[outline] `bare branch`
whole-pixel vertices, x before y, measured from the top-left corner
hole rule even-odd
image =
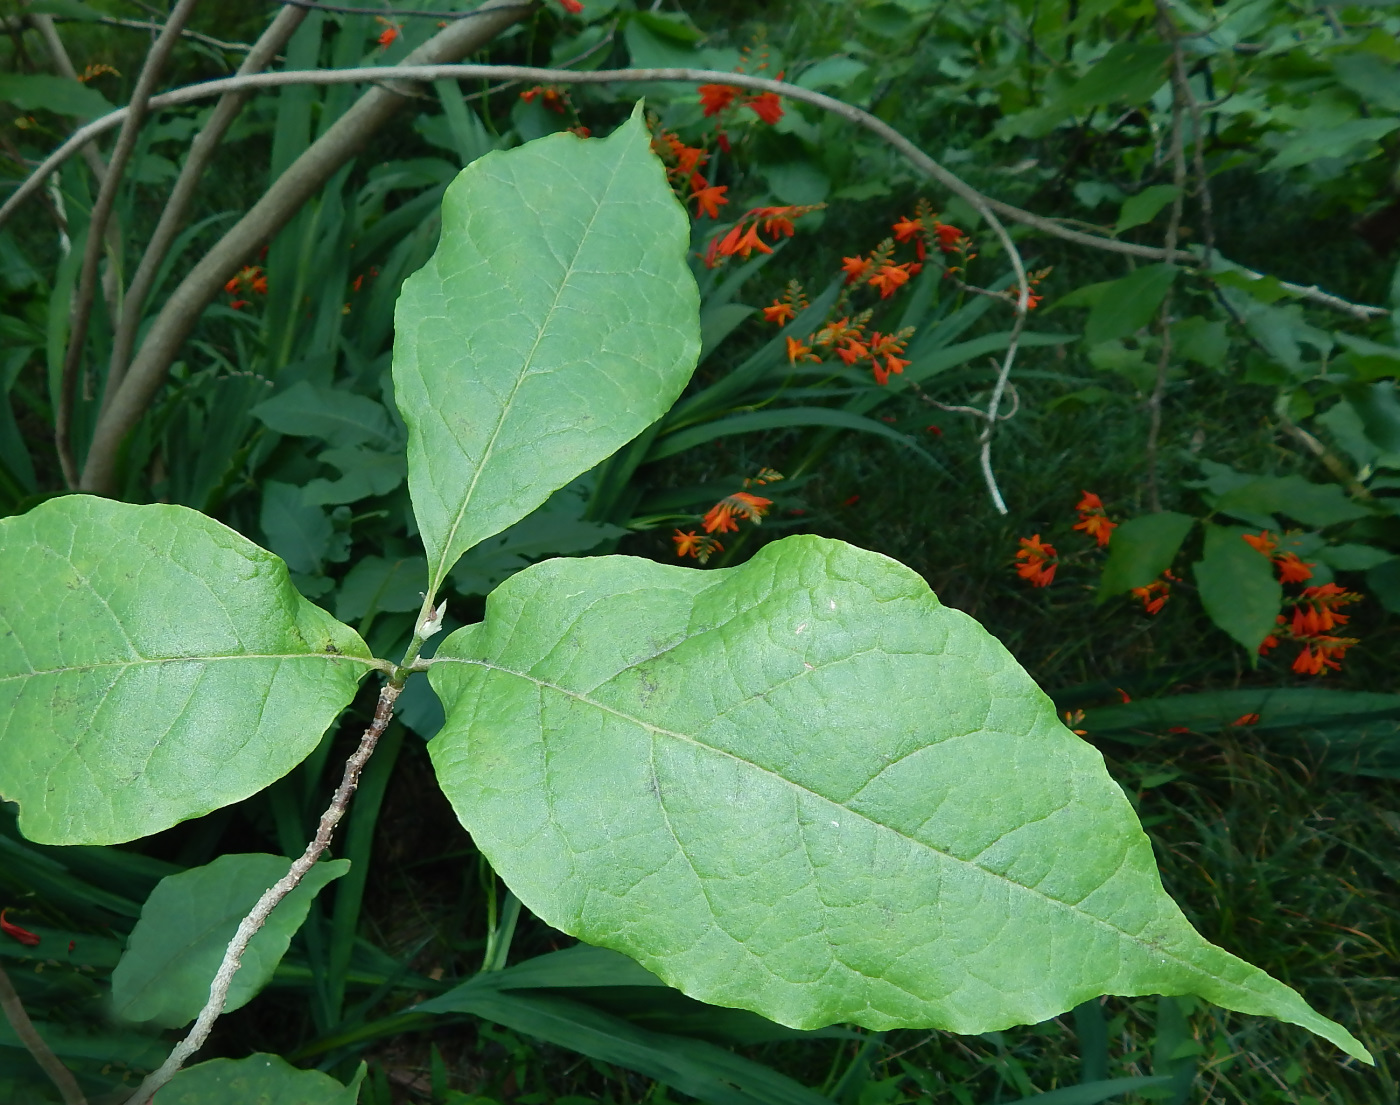
[[[58,1089],[66,1105],[87,1105],[86,1099],[73,1074],[54,1053],[33,1026],[7,973],[0,966],[0,1009],[18,1039]]]
[[[79,477],[71,441],[71,430],[77,377],[83,357],[106,226],[116,201],[116,193],[126,166],[134,150],[140,127],[148,111],[148,103],[165,64],[179,39],[179,34],[198,0],[177,0],[164,28],[149,50],[131,97],[124,122],[91,213],[88,234],[77,288],[71,310],[69,336],[62,373],[55,423],[55,443],[65,479],[70,488],[76,487]]]
[[[211,983],[209,998],[186,1037],[175,1047],[162,1065],[144,1080],[126,1105],[146,1105],[158,1090],[172,1079],[186,1060],[202,1047],[223,1010],[234,977],[250,942],[276,907],[300,882],[326,851],[357,787],[360,775],[392,717],[394,704],[403,686],[390,679],[382,687],[371,724],[364,733],[356,750],[346,762],[342,779],[320,820],[315,835],[301,856],[293,862],[287,874],[264,893],[240,924]]]
[[[1160,35],[1172,43],[1173,61],[1171,80],[1172,95],[1172,124],[1170,138],[1175,190],[1162,251],[1169,255],[1175,252],[1180,228],[1187,174],[1183,139],[1185,102],[1190,90],[1185,88],[1186,81],[1181,42],[1165,0],[1157,0],[1158,31]],[[1163,403],[1172,348],[1170,325],[1173,293],[1169,286],[1164,296],[1159,311],[1160,349],[1153,390],[1148,402],[1150,420],[1145,452],[1149,509],[1154,512],[1162,511],[1159,486],[1158,455]]]
[[[245,88],[271,88],[294,84],[331,84],[369,82],[400,78],[423,81],[476,78],[507,81],[533,81],[566,84],[663,81],[693,83],[723,83],[756,91],[769,91],[832,111],[887,138],[906,158],[915,147],[882,122],[859,109],[795,85],[741,74],[697,69],[646,69],[578,71],[512,66],[472,65],[404,65],[392,67],[366,67],[343,70],[298,70],[225,78],[179,89],[152,99],[152,108],[174,107]],[[1172,261],[1195,266],[1201,263],[1194,253],[1178,250],[1168,256],[1161,248],[1136,244],[1075,230],[1065,222],[1040,216],[979,193],[940,166],[935,178],[961,196],[964,189],[978,196],[995,214],[1064,240],[1109,252],[1156,261]],[[122,123],[124,109],[120,109],[78,130],[36,168],[0,207],[1,225],[23,201],[42,188],[42,180],[86,144]],[[1281,281],[1280,285],[1292,295],[1365,321],[1391,314],[1388,308],[1354,303],[1317,288]],[[1260,279],[1264,274],[1242,268],[1243,274]],[[900,137],[896,143],[888,135]]]
[[[37,26],[40,19],[47,19],[56,22],[96,23],[101,25],[141,31],[147,33],[161,30],[162,24],[156,22],[93,14],[83,17],[56,15],[23,14],[18,16],[0,17],[0,32],[8,33],[24,29],[27,22]],[[182,38],[225,51],[247,53],[251,48],[248,44],[226,41],[186,28],[180,32]]]
[[[261,245],[273,237],[340,167],[357,155],[371,136],[404,105],[415,86],[398,79],[367,91],[289,166],[250,210],[201,259],[168,296],[131,363],[120,387],[110,391],[97,422],[81,481],[83,490],[109,495],[115,487],[118,457],[125,437],[144,414],[165,379],[171,363],[201,315],[233,272]],[[383,67],[378,74],[400,78],[407,67],[422,72],[423,64],[450,61],[480,49],[501,30],[519,20],[524,9],[514,0],[487,0],[494,16],[454,22],[411,53],[401,67]],[[224,92],[256,88],[260,79],[281,74],[248,74],[221,82]]]
[[[147,298],[153,287],[160,267],[172,243],[186,221],[203,173],[224,135],[252,93],[248,90],[226,93],[219,101],[205,126],[192,142],[189,153],[131,282],[114,335],[108,373],[104,388],[102,410],[106,409],[125,375]],[[275,57],[306,17],[305,10],[284,6],[251,49],[239,70],[240,75],[260,71]]]

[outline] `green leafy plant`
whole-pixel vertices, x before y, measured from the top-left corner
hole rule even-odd
[[[20,831],[39,844],[108,844],[144,836],[266,788],[307,757],[366,675],[383,675],[376,713],[309,845],[237,925],[217,967],[171,917],[141,919],[117,976],[153,994],[154,1019],[196,1025],[132,1101],[219,1100],[205,1084],[295,1094],[309,1077],[264,1056],[181,1069],[222,1011],[257,987],[238,982],[240,961],[266,924],[257,983],[295,918],[277,908],[300,885],[319,886],[345,869],[320,862],[410,674],[426,672],[447,719],[430,748],[441,789],[520,903],[565,932],[632,958],[683,994],[807,1030],[840,1022],[981,1032],[1047,1019],[1103,993],[1186,995],[1300,1024],[1367,1062],[1366,1048],[1286,986],[1200,937],[1162,889],[1150,844],[1098,753],[1063,727],[1052,704],[1006,650],[972,618],[942,606],[916,573],[878,554],[808,535],[773,542],[743,566],[709,572],[616,556],[540,562],[493,591],[482,622],[450,633],[429,657],[423,646],[444,628],[439,592],[461,555],[513,525],[657,420],[685,384],[700,352],[698,297],[687,263],[690,231],[638,111],[606,140],[558,134],[474,161],[446,191],[441,245],[399,298],[393,371],[395,399],[408,431],[408,486],[427,551],[428,587],[401,659],[376,659],[359,634],[299,595],[282,560],[192,509],[65,496],[0,522],[0,572],[14,584],[0,645],[0,792],[17,803]],[[421,1013],[466,1009],[493,997],[484,988],[420,1006]],[[164,952],[192,949],[178,970],[159,964],[143,931],[159,925]],[[219,877],[209,868],[167,878],[155,896],[175,901],[184,883]],[[236,864],[271,879],[286,860],[248,855]],[[533,1010],[565,1033],[566,1002]],[[305,1093],[333,1102],[341,1091],[320,1083]]]

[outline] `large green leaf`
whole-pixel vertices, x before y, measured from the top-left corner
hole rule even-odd
[[[147,835],[257,793],[305,758],[353,695],[371,660],[358,635],[297,595],[282,561],[219,523],[184,506],[133,506],[84,495],[49,500],[25,515],[0,520],[0,794],[20,804],[19,827],[30,840],[53,844],[106,844]]]
[[[366,1069],[362,1063],[348,1087],[321,1071],[297,1069],[278,1056],[260,1053],[239,1060],[217,1059],[201,1063],[181,1071],[153,1098],[153,1105],[355,1105]]]
[[[1105,286],[1101,296],[1091,308],[1085,327],[1085,341],[1092,346],[1131,336],[1150,322],[1171,286],[1178,271],[1175,265],[1162,263],[1139,267],[1128,275]]]
[[[1365,1050],[1345,1030],[1317,1015],[1292,990],[1199,937],[1161,888],[1150,844],[1097,751],[1064,729],[1049,701],[997,641],[968,616],[941,606],[918,574],[880,555],[814,537],[793,537],[767,546],[744,567],[702,572],[623,557],[546,561],[513,577],[488,599],[486,621],[446,638],[428,675],[446,705],[447,722],[429,747],[440,782],[475,841],[525,904],[546,922],[596,944],[623,951],[687,994],[805,1028],[846,1020],[877,1029],[929,1025],[969,1033],[1046,1020],[1097,994],[1194,993],[1227,1007],[1301,1023],[1359,1057]]]
[[[229,942],[244,917],[267,889],[288,873],[291,859],[263,854],[222,855],[209,864],[163,878],[146,901],[125,952],[112,974],[113,1011],[125,1020],[178,1028],[194,1020],[208,999],[211,984]],[[324,885],[347,872],[351,862],[343,859],[316,864],[276,908],[250,942],[232,983],[223,1012],[241,1008],[266,985],[306,916],[313,899]]]
[[[1192,566],[1203,608],[1214,623],[1242,645],[1253,661],[1264,638],[1274,630],[1282,602],[1282,588],[1276,577],[1272,561],[1241,539],[1248,531],[1242,527],[1228,527],[1206,524],[1203,557]]]
[[[1137,517],[1120,525],[1113,531],[1109,554],[1100,583],[1099,601],[1134,588],[1147,586],[1170,567],[1195,522],[1193,517],[1178,512],[1162,511]]]
[[[430,262],[405,282],[397,310],[393,374],[396,398],[409,429],[409,488],[429,559],[430,585],[435,591],[462,552],[529,514],[553,492],[607,457],[667,411],[689,378],[699,353],[698,291],[686,262],[690,225],[650,147],[639,107],[630,120],[604,141],[557,133],[508,152],[491,152],[466,167],[444,196],[442,241]]]

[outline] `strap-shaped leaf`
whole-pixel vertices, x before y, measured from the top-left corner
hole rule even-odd
[[[511,151],[489,153],[464,169],[444,195],[441,244],[427,264],[405,282],[397,307],[393,372],[397,402],[409,429],[409,485],[435,591],[462,552],[529,514],[556,490],[607,457],[667,411],[690,377],[699,354],[698,291],[686,262],[690,227],[649,144],[639,107],[630,120],[605,140],[586,140],[561,132]]]
[[[631,955],[672,985],[714,1004],[748,1008],[796,1028],[850,1021],[875,1029],[932,1026],[969,1034],[1048,1019],[1098,994],[1196,994],[1226,1007],[1298,1022],[1361,1057],[1365,1050],[1344,1029],[1313,1012],[1293,990],[1200,938],[1162,888],[1150,844],[1098,752],[1064,728],[1049,701],[1000,644],[967,615],[942,607],[918,574],[882,556],[811,536],[771,543],[742,568],[703,572],[622,557],[546,561],[513,577],[489,598],[486,621],[446,638],[428,674],[446,706],[447,724],[429,746],[439,779],[464,825],[522,901],[545,921],[581,938]]]
[[[221,524],[184,506],[136,506],[76,495],[49,500],[24,516],[0,519],[0,795],[20,804],[19,827],[29,839],[48,844],[104,844],[131,840],[246,797],[274,782],[306,757],[352,697],[371,660],[360,636],[297,594],[282,561]]]
[[[367,1068],[362,1062],[347,1087],[321,1071],[297,1069],[277,1055],[258,1053],[239,1060],[213,1059],[182,1070],[154,1097],[154,1105],[328,1105],[355,1105]]]

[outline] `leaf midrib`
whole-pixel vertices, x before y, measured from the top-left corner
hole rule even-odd
[[[241,654],[205,656],[142,657],[132,660],[86,664],[50,669],[37,669],[6,676],[0,676],[1,683],[45,675],[61,675],[116,668],[125,668],[149,664],[164,664],[182,662],[205,663],[236,660],[274,660],[323,659],[329,661],[348,661],[361,664],[371,668],[381,666],[377,660],[341,653],[302,652],[287,654]]]
[[[607,183],[583,232],[565,273],[559,284],[552,303],[541,322],[534,341],[522,364],[509,394],[503,403],[489,439],[444,541],[442,550],[430,581],[431,599],[447,574],[453,560],[451,552],[452,543],[465,517],[481,475],[485,470],[519,389],[529,374],[540,343],[551,320],[557,311],[561,297],[577,267],[577,263],[602,209],[615,184],[622,165],[621,157],[614,164]]]
[[[522,679],[542,689],[551,690],[629,722],[657,735],[671,737],[700,749],[727,757],[860,819],[871,825],[897,835],[911,844],[948,859],[1075,914],[1121,936],[1141,948],[1171,960],[1187,971],[1210,978],[1218,984],[1234,989],[1245,990],[1243,985],[1210,973],[1162,947],[1149,943],[1104,919],[984,867],[972,860],[964,860],[842,804],[772,770],[727,750],[708,745],[689,735],[664,728],[596,700],[587,695],[523,672],[486,661],[441,656],[434,659],[434,663],[452,663],[483,668]]]

